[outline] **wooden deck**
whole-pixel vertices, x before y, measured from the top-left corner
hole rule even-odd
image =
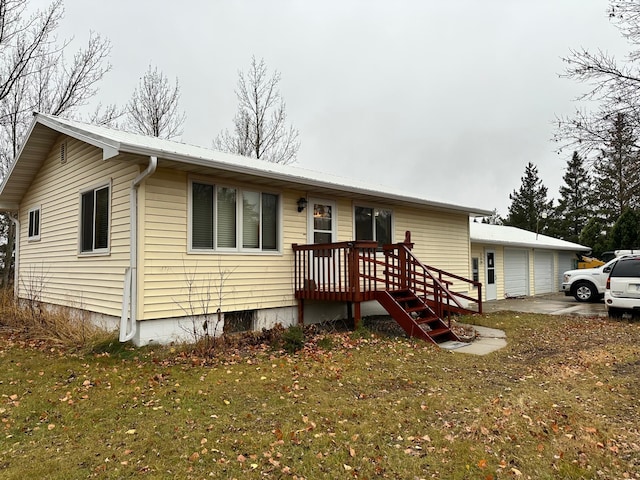
[[[295,296],[298,300],[299,323],[304,323],[304,300],[312,300],[346,302],[350,312],[353,305],[356,325],[361,319],[360,302],[379,299],[379,292],[411,291],[431,308],[441,318],[457,313],[482,313],[482,287],[480,283],[424,264],[412,254],[410,241],[379,247],[375,241],[353,241],[326,244],[294,245],[294,282]]]

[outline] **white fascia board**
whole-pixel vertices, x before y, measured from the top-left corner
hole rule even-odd
[[[99,148],[103,150],[103,160],[107,160],[116,156],[120,153],[119,143],[96,135],[92,135],[66,124],[59,122],[44,115],[36,114],[36,121],[54,130]]]
[[[422,205],[440,209],[458,211],[462,213],[483,216],[492,215],[492,211],[473,208],[441,202],[431,201],[417,197],[405,196],[386,191],[382,191],[353,186],[346,184],[329,182],[304,176],[278,172],[271,170],[254,168],[254,167],[217,161],[213,159],[207,159],[182,155],[167,151],[146,148],[138,145],[132,145],[121,143],[119,147],[121,152],[124,152],[146,156],[154,156],[177,162],[212,168],[216,168],[237,173],[251,175],[314,187],[346,191],[350,193],[360,194],[396,200],[401,202]]]
[[[11,163],[8,171],[4,177],[1,185],[0,186],[0,195],[2,194],[6,185],[11,177],[14,170],[18,162],[18,160],[21,156],[24,149],[26,147],[27,141],[31,136],[37,122],[35,117],[24,137],[24,141],[20,147],[18,153]]]
[[[575,244],[569,244],[564,246],[558,245],[540,244],[538,243],[526,242],[508,241],[492,239],[471,238],[470,240],[472,244],[502,245],[508,247],[533,248],[536,249],[552,250],[575,251],[590,251],[591,248]]]

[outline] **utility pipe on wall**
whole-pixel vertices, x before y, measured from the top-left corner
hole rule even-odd
[[[130,340],[135,336],[137,327],[137,313],[138,277],[137,273],[138,251],[138,188],[142,181],[154,173],[157,167],[157,157],[152,156],[146,169],[142,172],[133,180],[130,191],[130,265],[125,272],[125,278],[119,338],[120,342],[126,342]]]

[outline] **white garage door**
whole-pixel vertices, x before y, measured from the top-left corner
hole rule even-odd
[[[535,251],[534,262],[535,294],[549,293],[554,291],[554,268],[553,253],[546,251]]]
[[[574,253],[560,252],[558,254],[558,290],[560,290],[563,280],[563,273],[568,270],[571,270],[576,268],[577,257]]]
[[[528,256],[527,250],[521,249],[509,249],[505,248],[504,253],[504,279],[505,297],[525,296],[529,294],[529,279]]]

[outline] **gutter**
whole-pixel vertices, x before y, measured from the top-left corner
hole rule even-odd
[[[155,173],[157,166],[157,157],[151,155],[148,167],[133,180],[130,191],[130,265],[125,271],[125,279],[123,293],[122,312],[120,324],[120,333],[119,338],[120,342],[126,342],[133,339],[137,331],[138,285],[137,262],[138,264],[138,189],[141,183],[148,177]]]

